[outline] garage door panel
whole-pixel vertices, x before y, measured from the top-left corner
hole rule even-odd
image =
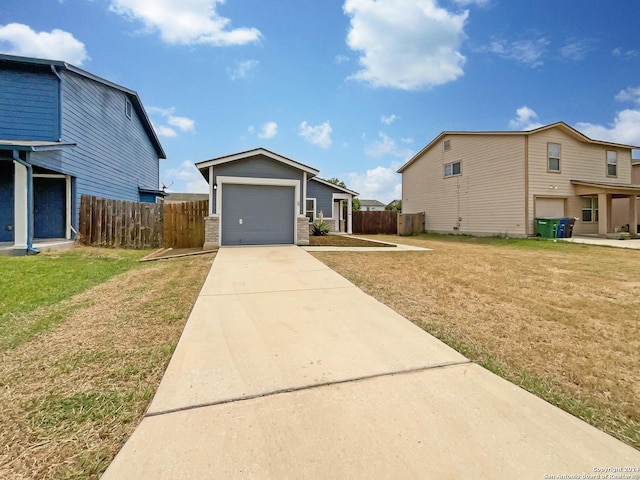
[[[225,184],[222,188],[222,245],[294,244],[294,205],[295,191],[293,187],[266,185],[247,185]]]
[[[535,205],[535,216],[539,218],[540,217],[565,217],[565,199],[561,198],[536,198]]]

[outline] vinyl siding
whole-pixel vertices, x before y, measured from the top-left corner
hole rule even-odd
[[[303,180],[303,171],[272,159],[263,155],[257,155],[253,157],[222,164],[214,167],[214,185],[218,176],[246,177],[253,178],[287,179],[300,181],[300,191],[299,206],[304,201],[302,184]],[[214,194],[213,199],[213,211],[216,212],[216,197]],[[300,212],[302,211],[300,206]]]
[[[86,194],[109,198],[132,201],[139,201],[138,186],[158,187],[159,171],[158,155],[149,139],[134,108],[130,120],[125,114],[125,93],[68,71],[63,71],[63,109],[62,136],[64,141],[77,143],[77,146],[60,152],[44,152],[31,155],[33,164],[75,177],[74,187],[74,219],[76,224],[81,194]]]
[[[402,175],[403,198],[402,213],[426,212],[426,230],[444,233],[457,233],[481,235],[506,234],[516,236],[525,236],[525,215],[524,136],[484,135],[446,135],[404,171]],[[461,175],[444,178],[444,164],[461,161]],[[451,149],[445,152],[442,145],[445,140],[451,140]],[[459,224],[458,230],[453,229]]]
[[[322,210],[324,219],[333,219],[333,202],[332,197],[334,193],[345,193],[339,190],[315,181],[313,179],[307,182],[307,198],[316,198],[316,214],[319,215]]]
[[[59,114],[58,95],[59,81],[53,73],[3,69],[0,72],[0,138],[16,140],[34,140],[57,141],[59,134]]]
[[[566,215],[572,217],[578,217],[574,230],[574,234],[598,234],[598,222],[581,222],[582,197],[576,196],[571,180],[581,180],[606,183],[620,183],[627,184],[631,183],[631,151],[627,149],[615,149],[610,147],[588,143],[579,140],[567,134],[559,128],[554,128],[529,135],[529,199],[530,205],[534,205],[534,196],[550,196],[568,199]],[[547,146],[549,142],[561,144],[561,173],[556,173],[547,172]],[[616,178],[606,176],[606,150],[616,150],[618,154],[618,174]],[[530,207],[529,212],[530,232],[533,232],[534,209]]]

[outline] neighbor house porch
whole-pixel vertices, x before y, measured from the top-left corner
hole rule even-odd
[[[640,185],[600,183],[576,180],[571,181],[574,188],[575,194],[583,198],[582,220],[586,221],[584,216],[592,216],[588,221],[597,221],[597,234],[602,237],[615,233],[621,227],[628,225],[628,232],[632,235],[638,235],[638,203],[637,199],[640,195]],[[613,211],[612,204],[614,199],[618,202],[624,202],[628,204],[627,216],[620,225],[615,225],[613,221]]]

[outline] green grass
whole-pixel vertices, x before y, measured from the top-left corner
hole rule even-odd
[[[423,233],[411,236],[411,238],[416,238],[461,244],[480,245],[484,245],[500,247],[509,247],[538,250],[551,250],[574,251],[592,247],[588,245],[573,243],[555,239],[549,239],[537,237],[521,238],[513,238],[505,236],[496,236],[478,237],[467,235],[450,235],[430,233]],[[400,236],[400,243],[402,241]]]
[[[116,275],[138,266],[138,260],[149,252],[143,251],[121,250],[111,250],[95,248],[78,248],[66,252],[20,257],[0,257],[0,351],[17,346],[37,334],[54,327],[75,309],[83,305],[70,305],[65,308],[56,308],[60,302],[86,290],[91,287],[104,282]],[[47,315],[28,315],[40,307],[51,307]]]

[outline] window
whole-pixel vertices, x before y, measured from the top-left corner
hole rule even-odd
[[[309,220],[309,222],[313,222],[313,221],[315,217],[315,213],[316,199],[314,198],[307,198],[306,201],[306,215]]]
[[[445,140],[443,144],[443,147],[444,151],[448,151],[451,150],[451,140]]]
[[[548,143],[548,172],[560,172],[560,144],[552,143]]]
[[[444,177],[459,175],[461,174],[461,162],[459,161],[457,162],[450,163],[444,165]]]
[[[132,106],[131,102],[127,99],[125,99],[125,114],[127,118],[131,119],[132,117]]]
[[[607,151],[607,176],[612,177],[616,177],[617,175],[617,152],[615,151]]]
[[[582,197],[582,222],[598,222],[598,196],[591,196],[589,197]]]

